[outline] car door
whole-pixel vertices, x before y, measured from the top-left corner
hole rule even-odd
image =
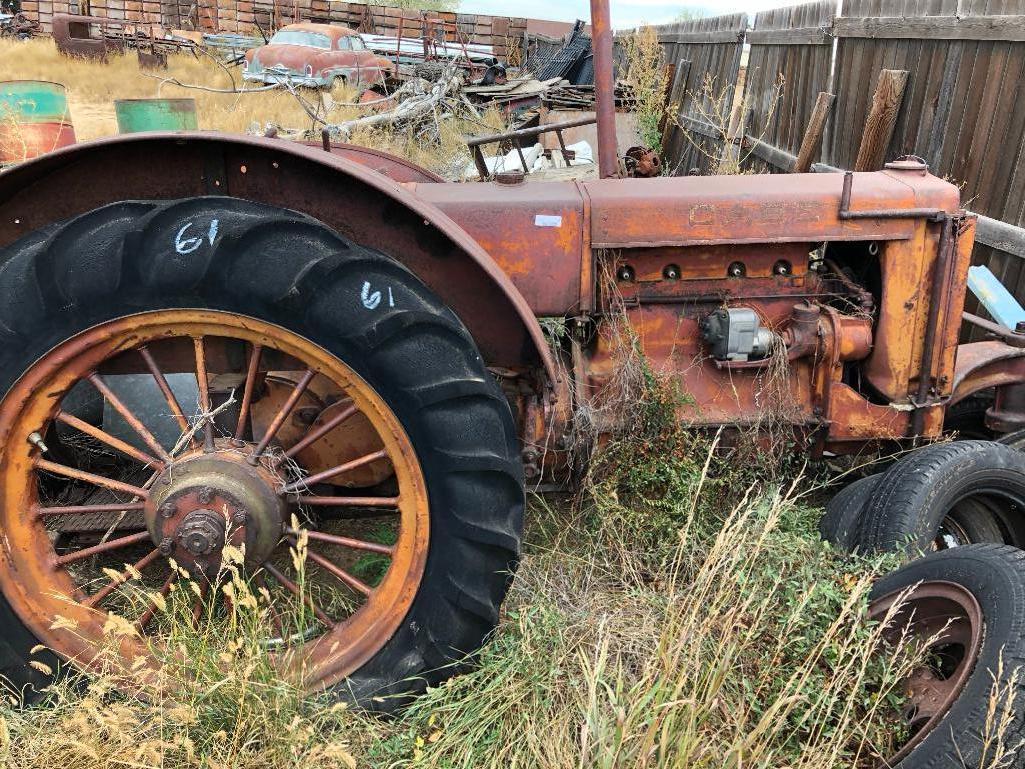
[[[349,40],[356,57],[357,65],[360,69],[363,84],[370,86],[381,82],[383,75],[380,68],[377,55],[367,48],[362,38],[353,35]]]

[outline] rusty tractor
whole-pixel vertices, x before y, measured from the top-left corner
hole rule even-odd
[[[128,573],[151,574],[165,594],[175,578],[169,558],[199,580],[218,574],[228,545],[244,551],[244,566],[276,596],[298,592],[286,552],[302,536],[311,561],[346,597],[329,603],[310,599],[310,626],[299,630],[305,685],[383,709],[452,672],[451,662],[477,650],[494,626],[519,549],[526,487],[560,475],[574,416],[616,373],[613,325],[624,313],[652,367],[673,374],[695,405],[683,418],[709,428],[757,425],[765,408],[762,386],[771,360],[787,359],[777,394],[800,447],[812,459],[881,447],[924,447],[840,493],[823,522],[824,532],[844,547],[943,549],[879,584],[878,614],[899,590],[921,583],[902,621],[943,642],[945,670],[923,670],[910,690],[910,739],[897,758],[919,764],[941,753],[967,755],[994,655],[1025,643],[1015,635],[1025,615],[1019,546],[1025,543],[1025,465],[1014,447],[990,439],[1025,428],[1025,334],[987,322],[989,341],[959,344],[974,226],[954,188],[912,157],[874,173],[620,179],[616,148],[608,3],[593,1],[601,179],[586,182],[450,184],[403,160],[357,146],[321,149],[276,140],[203,133],[136,134],[65,148],[0,173],[0,526],[0,672],[23,685],[43,683],[26,654],[39,643],[83,669]],[[976,407],[976,440],[933,445],[960,404]],[[538,319],[557,318],[570,330],[553,348]],[[97,565],[128,562],[132,571],[112,580]],[[137,619],[141,631],[159,632],[152,608]],[[279,626],[268,643],[296,643]],[[943,718],[964,729],[934,729]]]

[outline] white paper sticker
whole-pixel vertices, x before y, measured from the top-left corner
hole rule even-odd
[[[539,227],[554,228],[561,228],[563,220],[562,216],[550,215],[540,215],[540,214],[535,217],[535,226]]]

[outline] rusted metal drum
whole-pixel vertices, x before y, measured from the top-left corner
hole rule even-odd
[[[116,100],[114,104],[119,134],[156,131],[197,130],[198,126],[195,100],[190,98],[156,98],[154,99],[132,99]]]
[[[0,81],[0,164],[20,162],[75,143],[76,139],[67,102],[66,90],[62,84],[41,81]]]

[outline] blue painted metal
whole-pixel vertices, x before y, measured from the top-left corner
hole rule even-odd
[[[968,281],[968,286],[971,291],[979,300],[995,321],[1013,331],[1019,322],[1025,321],[1025,311],[1022,307],[1006,288],[986,266],[974,266],[969,268]]]

